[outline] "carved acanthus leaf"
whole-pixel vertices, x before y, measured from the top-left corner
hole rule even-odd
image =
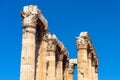
[[[74,72],[74,64],[69,63],[68,71],[70,75],[71,74]]]
[[[47,39],[48,44],[47,49],[49,51],[55,51],[56,50],[56,46],[58,42],[56,36],[55,35],[51,36],[49,33],[48,37],[48,41]]]
[[[85,50],[88,46],[88,39],[84,37],[78,37],[76,41],[77,48],[78,50],[82,48],[85,48]]]
[[[40,14],[40,12],[37,7],[38,6],[25,6],[23,12],[21,14],[23,21],[22,19],[23,27],[29,27],[27,26],[34,27],[35,27],[37,23],[37,19],[39,14]]]

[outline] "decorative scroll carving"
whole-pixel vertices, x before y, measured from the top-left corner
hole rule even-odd
[[[55,51],[56,49],[56,40],[52,39],[49,39],[48,41],[48,45],[47,50],[50,51]]]
[[[55,35],[51,36],[49,33],[48,38],[47,43],[48,41],[47,51],[55,51],[56,49],[57,41],[58,43],[56,36]]]
[[[22,21],[23,27],[35,27],[37,23],[38,16],[40,13],[40,12],[37,7],[38,6],[25,6],[23,12],[21,14],[23,20]]]
[[[80,49],[87,49],[88,45],[88,39],[85,37],[78,37],[76,40],[77,49],[79,50]]]
[[[77,65],[77,59],[70,59],[69,62],[69,66],[68,71],[71,75],[74,71],[74,66]]]
[[[74,64],[70,63],[69,64],[68,70],[69,74],[72,74],[74,71]]]

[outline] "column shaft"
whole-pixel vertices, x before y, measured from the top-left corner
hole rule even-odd
[[[98,73],[95,73],[95,80],[98,80]]]
[[[69,61],[68,74],[69,80],[73,80],[74,67],[74,64],[73,64]]]
[[[47,47],[47,42],[43,40],[39,46],[40,46],[38,53],[37,60],[36,74],[36,80],[46,80],[46,61]]]
[[[35,68],[35,34],[28,32],[25,31],[27,30],[31,31],[35,33],[35,29],[33,28],[27,27],[29,28],[23,29],[23,35],[22,44],[22,48],[21,63],[21,71],[20,80],[34,80]]]
[[[62,61],[58,61],[57,63],[56,74],[56,80],[63,80],[63,67],[62,63],[63,65]]]
[[[47,59],[46,57],[47,61],[47,80],[56,80],[56,50],[57,40],[55,35],[51,36],[50,33],[48,36],[48,40],[47,44],[48,42],[47,47]]]
[[[78,52],[78,80],[83,80],[82,79],[82,78],[87,79],[87,71],[88,73],[87,66],[88,68],[87,63],[87,50],[85,49],[80,49]],[[79,78],[80,78],[81,79],[79,79]]]
[[[73,78],[73,74],[68,74],[68,80],[73,80],[74,76]]]
[[[68,69],[69,63],[67,61],[66,64],[63,66],[65,66],[64,73],[64,80],[69,80],[69,75],[68,77],[69,72],[68,74]]]
[[[35,48],[36,44],[35,46],[36,36],[36,28],[38,16],[40,14],[38,9],[37,6],[25,6],[22,13],[21,12],[22,20],[23,29],[22,44],[22,48],[21,63],[21,69],[20,80],[35,80]]]
[[[47,68],[48,66],[47,71],[47,80],[56,80],[55,74],[56,66],[55,55],[49,55],[51,56],[47,56],[47,60],[48,58],[47,63]],[[47,54],[54,54],[56,53],[51,51]]]
[[[88,39],[87,35],[86,37],[87,33],[84,33],[79,36],[81,37],[78,37],[76,41],[78,52],[78,61],[77,59],[78,63],[78,80],[87,80],[88,78],[88,58],[87,60],[88,56]]]
[[[96,77],[95,72],[95,66],[92,66],[92,80],[95,80],[95,75]]]
[[[88,79],[91,80],[92,80],[91,67],[92,69],[91,58],[88,58]]]

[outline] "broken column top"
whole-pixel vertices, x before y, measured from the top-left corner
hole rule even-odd
[[[89,36],[88,32],[81,32],[80,35],[80,37],[89,37]]]
[[[88,32],[81,32],[79,36],[75,39],[77,39],[77,44],[87,44],[90,51],[91,49],[92,51],[96,57],[97,59],[97,54],[96,53],[93,45],[89,35]]]
[[[42,12],[38,8],[36,5],[28,5],[28,6],[24,6],[23,11],[21,15],[22,15],[22,17],[24,19],[24,18],[27,18],[27,20],[24,21],[23,19],[24,23],[23,23],[23,26],[24,26],[24,23],[26,24],[28,24],[28,23],[30,24],[29,22],[30,22],[29,20],[33,20],[33,17],[36,19],[36,21],[40,20],[40,22],[37,22],[36,24],[40,24],[41,21],[45,29],[47,29],[48,28],[48,23],[44,16],[42,15]],[[28,19],[30,19],[28,20]],[[27,20],[28,20],[28,21]],[[29,22],[28,21],[29,21]]]
[[[24,6],[23,11],[23,12],[27,13],[38,14],[40,11],[37,6],[30,5],[28,6]]]

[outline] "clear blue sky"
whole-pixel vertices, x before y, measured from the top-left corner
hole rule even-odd
[[[88,31],[91,37],[93,43],[95,47],[97,53],[99,57],[99,80],[120,80],[120,1],[118,0],[0,0],[0,80],[19,80],[20,69],[20,65],[21,45],[21,41],[22,29],[20,13],[21,12],[24,5],[32,4],[36,4],[41,9],[49,24],[49,28],[52,34],[56,34],[60,41],[62,41],[65,45],[70,54],[71,59],[72,58],[76,57],[77,53],[76,48],[76,44],[75,37],[77,37],[81,31]]]

